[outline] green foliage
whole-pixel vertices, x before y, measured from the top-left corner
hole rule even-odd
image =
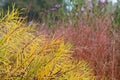
[[[72,44],[68,43],[65,44],[62,38],[58,39],[53,37],[52,39],[44,37],[46,36],[41,34],[40,34],[32,28],[34,28],[34,25],[32,26],[25,24],[25,19],[21,17],[19,17],[20,12],[19,14],[18,10],[13,8],[12,12],[8,11],[6,15],[2,15],[2,17],[0,20],[0,79],[4,80],[8,79],[17,80],[31,80],[35,79],[42,80],[52,80],[50,79],[59,80],[94,80],[94,74],[92,70],[87,63],[88,62],[82,61],[77,61],[73,59],[69,53],[70,51],[71,45]]]
[[[3,6],[0,6],[5,10],[7,10],[9,5],[10,10],[11,9],[12,9],[11,7],[13,3],[15,3],[17,8],[19,9],[24,8],[25,8],[24,15],[21,16],[27,15],[28,16],[28,20],[34,20],[32,19],[39,20],[41,22],[46,22],[51,24],[57,21],[60,22],[72,22],[75,24],[76,24],[75,22],[78,22],[78,20],[83,19],[81,20],[85,23],[89,23],[89,24],[93,21],[93,17],[100,17],[104,18],[105,16],[109,16],[110,14],[110,10],[111,12],[110,8],[112,7],[111,3],[107,3],[107,2],[103,4],[97,4],[98,2],[98,0],[93,0],[90,2],[87,1],[89,0],[70,0],[70,3],[67,3],[63,0],[19,0],[21,1],[15,0],[9,0],[5,1]],[[61,7],[55,10],[51,10],[54,8],[56,4],[60,4],[61,6]],[[72,6],[72,11],[67,10],[66,7],[67,6]],[[83,9],[85,10],[82,10]]]
[[[25,8],[24,14],[28,16],[28,20],[37,19],[41,19],[39,20],[43,19],[41,17],[47,18],[46,17],[48,16],[45,16],[49,14],[45,12],[47,11],[45,10],[48,10],[52,8],[57,4],[62,4],[62,1],[64,0],[6,0],[3,4],[3,6],[0,6],[6,11],[8,8],[9,6],[11,10],[13,8],[11,8],[13,4],[13,3],[17,5],[16,6],[18,9]]]
[[[116,3],[116,8],[114,14],[114,22],[115,26],[118,25],[116,26],[120,26],[120,0],[118,0],[117,5]]]

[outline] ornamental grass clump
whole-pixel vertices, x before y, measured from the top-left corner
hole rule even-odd
[[[69,43],[64,43],[64,42],[63,38],[53,38],[55,37],[49,38],[44,35],[40,34],[36,31],[34,29],[34,25],[27,25],[25,22],[25,18],[19,17],[20,12],[19,14],[18,10],[13,8],[12,12],[8,10],[7,14],[4,16],[5,15],[1,15],[2,17],[0,20],[0,79],[3,80],[48,80],[94,80],[94,74],[88,63],[82,60],[80,61],[75,60],[71,57],[70,50],[72,45]]]
[[[66,42],[71,42],[73,46],[72,46],[71,50],[74,51],[70,53],[73,55],[74,59],[80,60],[84,60],[88,62],[92,67],[94,71],[96,78],[96,80],[111,80],[115,79],[115,80],[119,79],[119,69],[120,71],[119,65],[120,61],[118,57],[119,57],[120,49],[119,50],[120,45],[119,38],[120,40],[118,32],[114,31],[116,30],[112,28],[112,24],[109,18],[110,17],[98,18],[96,17],[92,20],[94,20],[89,26],[88,23],[83,24],[82,21],[83,20],[78,21],[77,26],[76,26],[73,24],[60,24],[62,25],[60,29],[56,30],[56,33],[57,37],[60,36],[64,36],[65,43]]]

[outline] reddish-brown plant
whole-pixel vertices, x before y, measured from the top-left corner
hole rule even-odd
[[[84,24],[83,25],[82,20],[78,22],[77,27],[71,24],[72,25],[65,25],[64,23],[60,29],[56,31],[56,36],[64,36],[65,41],[68,42],[68,41],[72,43],[75,46],[72,48],[73,52],[72,53],[74,58],[79,60],[83,59],[89,62],[93,68],[95,72],[96,76],[96,80],[102,80],[100,79],[107,80],[118,80],[120,74],[118,70],[120,70],[118,66],[119,66],[120,60],[118,63],[118,56],[120,56],[119,51],[118,51],[120,46],[116,43],[116,39],[115,36],[113,28],[112,30],[112,25],[110,19],[108,18],[101,19],[95,18],[93,22],[89,25],[87,24],[89,23]],[[117,40],[119,40],[118,37]]]

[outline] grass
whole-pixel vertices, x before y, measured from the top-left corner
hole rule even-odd
[[[5,80],[37,80],[62,80],[81,80],[79,79],[86,80],[94,80],[95,76],[94,77],[94,73],[88,62],[87,62],[83,60],[79,61],[74,59],[70,54],[72,45],[69,42],[65,43],[63,38],[55,38],[55,36],[50,37],[50,38],[45,36],[47,35],[40,33],[34,29],[35,24],[31,26],[32,25],[27,25],[25,22],[25,18],[19,17],[19,11],[13,7],[13,10],[11,11],[8,10],[7,14],[6,15],[2,15],[2,17],[0,20],[0,79]]]
[[[82,17],[78,15],[74,17],[74,14],[70,19],[70,16],[66,16],[66,20],[65,18],[62,18],[66,21],[51,21],[51,20],[46,23],[40,24],[33,23],[32,26],[30,23],[30,25],[26,23],[25,18],[19,16],[19,14],[21,14],[18,10],[13,8],[12,12],[8,10],[8,11],[6,15],[3,14],[0,20],[0,78],[4,80],[5,79],[30,80],[84,80],[119,80],[120,78],[120,58],[119,60],[120,54],[120,38],[119,33],[120,35],[119,29],[114,27],[114,26],[111,19],[112,16],[105,13],[101,13],[100,15],[96,13],[93,16],[87,15],[83,13]]]
[[[87,23],[83,24],[81,20],[79,20],[79,21],[76,25],[72,24],[61,24],[61,27],[55,31],[57,37],[60,36],[58,37],[64,36],[64,41],[66,42],[70,41],[73,44],[72,49],[73,52],[71,53],[74,58],[78,60],[84,60],[88,62],[92,67],[94,71],[96,78],[96,80],[116,80],[120,78],[119,76],[120,74],[119,72],[120,68],[119,64],[120,62],[118,57],[120,56],[120,52],[119,49],[120,45],[119,38],[120,40],[118,29],[116,32],[116,30],[112,28],[112,23],[110,19],[109,18],[111,17],[104,17],[99,18],[95,17],[91,23],[90,25]],[[77,27],[75,26],[78,25]]]

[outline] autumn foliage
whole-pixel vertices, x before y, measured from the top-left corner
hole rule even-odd
[[[0,15],[2,16],[0,19],[0,79],[5,80],[81,80],[79,79],[86,80],[94,80],[95,76],[94,75],[93,69],[90,67],[89,63],[83,60],[79,61],[74,59],[71,55],[70,53],[72,52],[71,49],[72,45],[69,41],[65,43],[63,37],[57,38],[54,36],[50,37],[46,37],[46,35],[41,33],[40,33],[34,29],[36,24],[32,25],[29,25],[25,23],[25,18],[19,17],[20,12],[16,9],[15,10],[13,6],[13,10],[11,11],[8,10],[7,14],[5,15]]]
[[[84,60],[88,62],[92,67],[94,71],[96,76],[96,80],[111,80],[115,79],[116,80],[120,78],[120,74],[119,72],[120,68],[119,64],[120,62],[118,57],[120,56],[120,39],[119,32],[116,32],[116,30],[112,28],[112,24],[110,19],[108,18],[110,17],[98,18],[97,17],[92,20],[94,21],[90,23],[90,26],[87,22],[84,24],[83,25],[82,20],[79,20],[77,24],[67,24],[69,25],[62,24],[62,27],[60,29],[56,30],[56,36],[64,36],[64,38],[65,42],[66,42],[70,41],[73,45],[72,50],[73,52],[71,53],[74,58],[78,60]],[[74,25],[78,25],[77,27]]]

